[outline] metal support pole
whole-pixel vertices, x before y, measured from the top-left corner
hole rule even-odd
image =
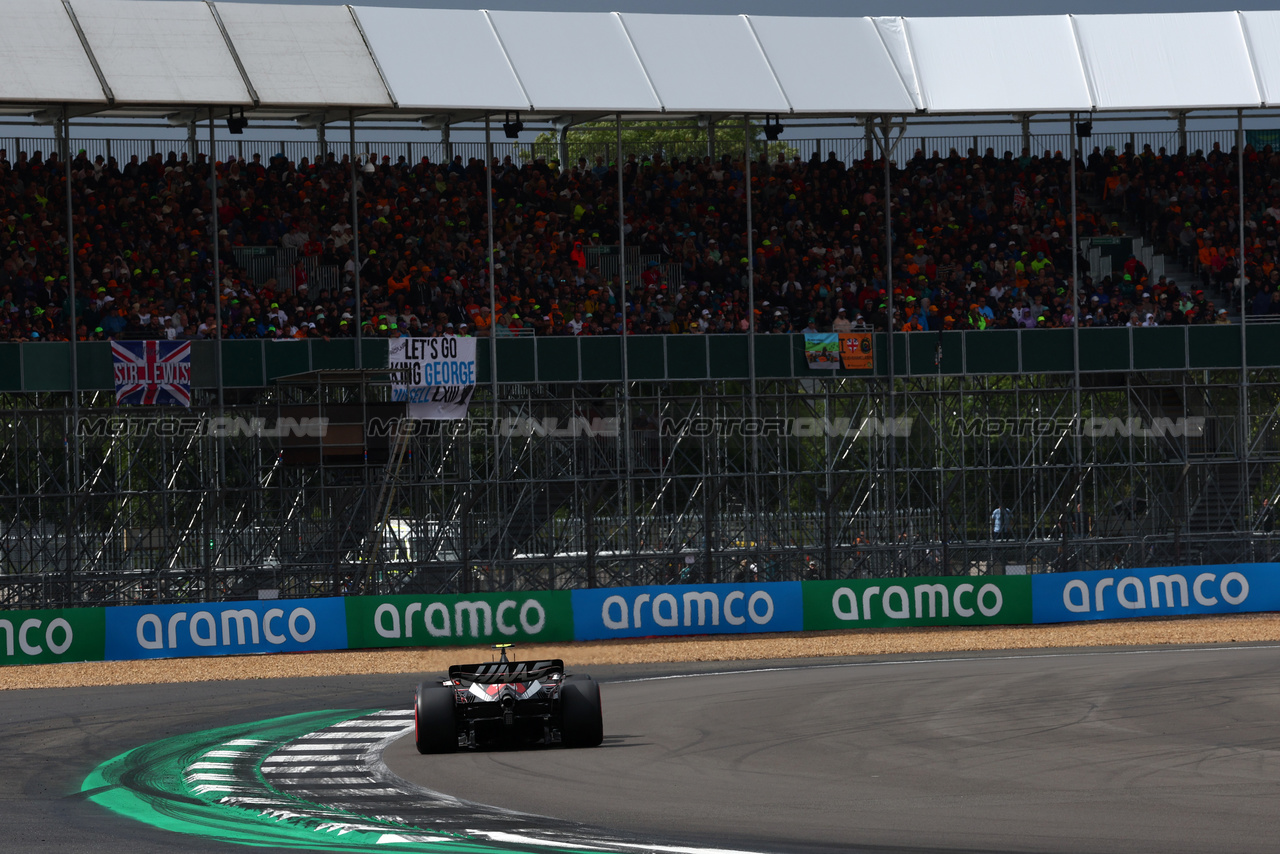
[[[1237,151],[1238,233],[1239,239],[1237,264],[1241,304],[1240,318],[1241,364],[1239,393],[1241,456],[1243,472],[1242,485],[1246,495],[1241,511],[1244,532],[1252,530],[1251,490],[1249,486],[1249,452],[1251,441],[1249,425],[1249,386],[1247,362],[1246,324],[1247,310],[1247,294],[1245,220],[1244,148],[1243,110],[1237,110],[1236,147]]]
[[[197,121],[194,116],[187,127],[187,147],[189,160],[194,164],[197,154]],[[212,150],[209,156],[213,157]]]
[[[215,140],[216,122],[213,109],[209,110],[209,126],[211,214],[210,220],[211,228],[212,295],[215,313],[215,375],[217,387],[217,413],[219,418],[224,417],[224,382],[223,365],[221,289],[218,205],[218,182]],[[207,568],[209,576],[205,591],[206,599],[212,601],[214,592],[212,588],[213,533],[223,530],[220,517],[225,483],[225,437],[219,432],[216,463],[217,473],[214,512],[214,530],[205,546],[210,562]],[[209,519],[208,508],[204,518]]]
[[[350,193],[351,197],[352,229],[351,254],[353,263],[354,281],[355,309],[354,313],[356,330],[355,343],[355,366],[357,370],[362,369],[362,323],[361,262],[359,254],[359,212],[358,197],[359,179],[357,173],[355,137],[354,110],[349,110],[349,156],[351,167],[351,182]]]
[[[441,136],[442,152],[443,161],[446,165],[452,162],[454,154],[451,139],[451,132],[449,123],[445,123],[440,130]]]
[[[748,318],[748,360],[750,416],[754,425],[759,423],[758,383],[755,360],[756,346],[756,335],[754,285],[754,237],[751,150],[752,134],[749,114],[743,114],[744,145],[744,186],[746,201],[745,255],[747,262]],[[751,437],[751,506],[749,516],[752,520],[751,542],[753,546],[753,558],[758,561],[760,544],[760,452],[758,431],[753,430]]]
[[[317,159],[322,162],[328,154],[328,150],[326,134],[326,127],[324,121],[320,120],[316,125],[317,149]]]
[[[1021,139],[1023,149],[1029,152],[1030,146],[1030,132],[1031,118],[1030,114],[1022,114],[1020,117]]]
[[[716,140],[715,123],[714,119],[708,118],[707,125],[707,157],[711,158],[715,158],[715,150]]]
[[[1186,112],[1181,111],[1177,113],[1177,140],[1179,148],[1178,154],[1186,154],[1188,146],[1186,124],[1187,119]]]
[[[622,415],[622,449],[625,461],[627,532],[627,546],[629,555],[635,553],[635,527],[633,469],[633,462],[631,450],[631,431],[629,369],[626,325],[627,319],[626,302],[628,297],[625,230],[625,193],[623,172],[624,164],[622,153],[622,116],[619,112],[616,117],[618,211],[620,288],[619,300],[622,308],[623,320],[621,335]]]
[[[493,154],[490,116],[485,115],[485,149],[486,205],[488,224],[490,335],[489,340],[492,422],[496,426],[499,418],[499,396],[498,363],[496,339],[497,313],[496,298],[495,235],[493,199]],[[500,452],[499,430],[493,431],[493,480],[498,481],[498,463]],[[463,592],[470,592],[471,582],[469,566],[464,566]],[[442,134],[447,139],[448,131],[447,124]],[[494,576],[492,565],[489,573]]]
[[[1077,143],[1076,128],[1077,114],[1071,113],[1069,122],[1070,148],[1070,160],[1069,169],[1071,189],[1071,211],[1070,216],[1072,262],[1071,269],[1071,296],[1073,303],[1073,390],[1074,416],[1077,420],[1077,427],[1074,431],[1075,489],[1073,500],[1078,502],[1082,492],[1081,472],[1083,449],[1082,437],[1079,422],[1082,417],[1082,389],[1080,369],[1080,305],[1078,259],[1077,194],[1076,177]]]
[[[570,166],[567,136],[570,126],[566,124],[557,129],[557,155],[560,161],[561,174]]]
[[[69,599],[74,583],[74,575],[79,556],[79,538],[78,505],[80,489],[81,464],[78,431],[79,418],[78,395],[78,322],[76,302],[76,261],[69,114],[64,107],[61,139],[64,152],[64,164],[66,207],[69,321],[70,325],[69,346],[71,350],[70,359],[71,421],[70,437],[71,453],[71,481],[68,485],[68,501],[69,515],[67,567],[67,595]]]
[[[223,318],[221,305],[220,258],[218,204],[218,186],[217,161],[214,155],[215,131],[215,119],[211,108],[209,128],[211,208],[212,276],[212,291],[215,309],[215,337],[217,344],[215,355],[215,368],[216,376],[218,413],[221,417],[224,404],[224,385],[222,351],[222,330]],[[219,488],[221,488],[223,472],[219,471]]]
[[[905,121],[900,125],[897,137],[892,139],[890,118],[886,115],[881,117],[881,152],[884,162],[885,240],[884,275],[886,287],[887,309],[886,337],[888,400],[888,423],[896,426],[895,350],[894,343],[894,310],[892,268],[893,246],[892,242],[891,155],[905,132]],[[892,554],[896,555],[898,550],[897,525],[896,443],[892,435],[887,437],[890,451],[888,455],[889,529]]]

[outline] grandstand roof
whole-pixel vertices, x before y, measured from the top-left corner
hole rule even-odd
[[[349,109],[364,117],[458,121],[508,111],[583,119],[621,113],[633,118],[661,115],[772,113],[796,115],[953,114],[1247,108],[1280,104],[1280,12],[942,18],[835,18],[531,12],[197,2],[193,0],[0,0],[6,26],[0,29],[0,113],[51,115],[65,106],[73,115],[180,116],[201,108],[240,106],[264,116],[345,119]]]

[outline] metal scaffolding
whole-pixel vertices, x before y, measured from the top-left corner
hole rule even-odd
[[[78,460],[70,393],[9,395],[0,436],[0,608],[386,593],[429,593],[718,581],[974,574],[1076,570],[1278,559],[1271,510],[1280,491],[1280,371],[1268,370],[1210,370],[1082,375],[1081,412],[1074,412],[1072,374],[913,377],[896,379],[896,422],[889,413],[886,380],[834,378],[760,380],[754,420],[748,383],[733,381],[631,381],[628,418],[620,383],[503,383],[497,409],[487,387],[477,392],[467,432],[451,423],[402,422],[382,378],[369,371],[321,372],[226,395],[224,420],[217,419],[216,396],[201,392],[190,412],[121,419],[108,394],[80,392]],[[1007,530],[994,534],[991,516],[998,506],[1011,511]],[[1241,388],[1250,396],[1249,421],[1239,420]],[[219,445],[225,449],[225,484],[218,484]]]

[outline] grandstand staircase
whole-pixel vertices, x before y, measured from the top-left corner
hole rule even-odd
[[[1169,281],[1175,282],[1183,291],[1192,292],[1203,288],[1200,277],[1182,262],[1176,254],[1165,254],[1156,252],[1154,247],[1147,244],[1138,227],[1120,210],[1104,210],[1102,198],[1096,194],[1084,194],[1090,208],[1102,211],[1109,222],[1119,223],[1124,232],[1122,238],[1133,242],[1135,256],[1145,265],[1153,282],[1164,276]],[[1099,247],[1084,247],[1090,275],[1095,283],[1110,274],[1114,282],[1121,263],[1111,264]],[[1225,298],[1212,289],[1205,289],[1216,311],[1222,307],[1238,316],[1239,307],[1233,299]]]

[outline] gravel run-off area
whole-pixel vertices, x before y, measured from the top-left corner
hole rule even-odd
[[[517,647],[515,659],[562,658],[568,666],[787,659],[821,657],[1116,646],[1183,645],[1280,642],[1280,614],[1235,615],[1011,627],[953,627],[849,630],[826,632],[601,641],[564,644],[530,644]],[[439,673],[456,663],[491,660],[493,653],[487,646],[413,648],[133,661],[70,663],[0,667],[0,690],[370,674]]]

